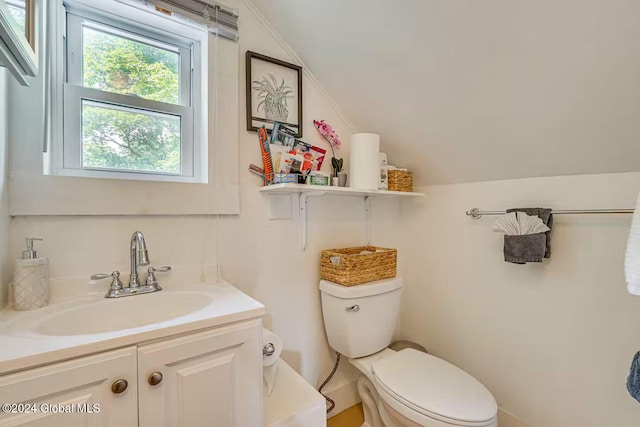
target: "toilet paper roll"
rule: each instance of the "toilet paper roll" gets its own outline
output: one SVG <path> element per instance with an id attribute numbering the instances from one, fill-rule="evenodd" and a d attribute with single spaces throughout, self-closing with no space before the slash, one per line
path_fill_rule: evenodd
<path id="1" fill-rule="evenodd" d="M 263 328 L 263 366 L 269 366 L 274 364 L 278 359 L 282 351 L 283 347 L 280 337 L 271 331 Z"/>
<path id="2" fill-rule="evenodd" d="M 350 156 L 350 187 L 364 189 L 377 190 L 380 179 L 380 162 L 379 153 L 380 135 L 369 133 L 359 133 L 351 135 Z"/>
<path id="3" fill-rule="evenodd" d="M 277 370 L 279 359 L 276 359 L 272 365 L 268 366 L 264 366 L 263 375 L 265 386 L 267 390 L 267 396 L 271 396 L 275 383 L 277 374 Z"/>

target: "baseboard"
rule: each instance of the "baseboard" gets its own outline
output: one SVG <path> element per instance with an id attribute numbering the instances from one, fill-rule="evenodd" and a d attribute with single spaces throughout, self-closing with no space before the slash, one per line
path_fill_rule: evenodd
<path id="1" fill-rule="evenodd" d="M 361 402 L 361 400 L 357 390 L 357 379 L 356 379 L 348 383 L 341 385 L 334 389 L 330 390 L 324 390 L 325 394 L 335 402 L 335 407 L 328 415 L 328 417 L 332 417 Z"/>
<path id="2" fill-rule="evenodd" d="M 531 426 L 513 415 L 507 411 L 499 407 L 498 416 L 498 426 L 501 427 L 531 427 Z"/>

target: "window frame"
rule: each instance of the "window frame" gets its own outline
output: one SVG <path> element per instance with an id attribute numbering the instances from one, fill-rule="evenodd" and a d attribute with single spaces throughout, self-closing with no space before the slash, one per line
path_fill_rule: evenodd
<path id="1" fill-rule="evenodd" d="M 62 143 L 58 147 L 52 172 L 57 175 L 98 178 L 196 183 L 208 183 L 207 146 L 206 102 L 206 84 L 202 80 L 206 75 L 206 65 L 207 37 L 206 32 L 177 31 L 180 25 L 162 25 L 161 31 L 157 18 L 148 12 L 128 5 L 119 4 L 118 15 L 75 3 L 64 3 L 65 38 L 63 57 L 61 61 L 63 67 L 62 98 Z M 179 174 L 162 172 L 125 170 L 82 166 L 82 100 L 119 106 L 136 111 L 165 114 L 180 117 L 181 159 L 181 170 Z M 84 26 L 93 29 L 176 52 L 180 54 L 180 84 L 179 105 L 150 100 L 139 97 L 114 93 L 82 86 L 82 39 Z M 74 58 L 81 58 L 72 63 Z"/>

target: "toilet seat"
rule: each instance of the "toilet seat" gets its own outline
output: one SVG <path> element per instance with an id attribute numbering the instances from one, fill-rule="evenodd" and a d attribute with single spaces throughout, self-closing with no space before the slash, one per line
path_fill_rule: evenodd
<path id="1" fill-rule="evenodd" d="M 462 370 L 449 363 L 434 356 L 411 349 L 405 349 L 375 361 L 371 367 L 376 388 L 382 399 L 395 410 L 407 418 L 421 425 L 426 425 L 429 420 L 436 420 L 456 426 L 469 426 L 478 427 L 490 425 L 496 421 L 497 405 L 491 393 L 477 380 Z"/>

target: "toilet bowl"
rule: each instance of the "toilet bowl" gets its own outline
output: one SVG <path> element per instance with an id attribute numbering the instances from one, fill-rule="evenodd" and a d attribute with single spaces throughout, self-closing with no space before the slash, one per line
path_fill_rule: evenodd
<path id="1" fill-rule="evenodd" d="M 335 350 L 349 358 L 350 363 L 364 374 L 358 381 L 358 391 L 362 400 L 365 417 L 364 427 L 497 427 L 497 404 L 490 392 L 475 378 L 453 365 L 432 355 L 408 348 L 397 352 L 388 348 L 398 314 L 403 283 L 401 277 L 362 285 L 346 287 L 322 280 L 320 284 L 324 321 L 329 343 Z"/>
<path id="2" fill-rule="evenodd" d="M 362 427 L 451 427 L 455 426 L 496 427 L 497 404 L 491 393 L 477 380 L 462 370 L 437 357 L 411 349 L 406 349 L 396 352 L 387 348 L 371 356 L 349 359 L 349 362 L 364 374 L 358 381 L 358 391 L 362 399 L 366 422 Z"/>

